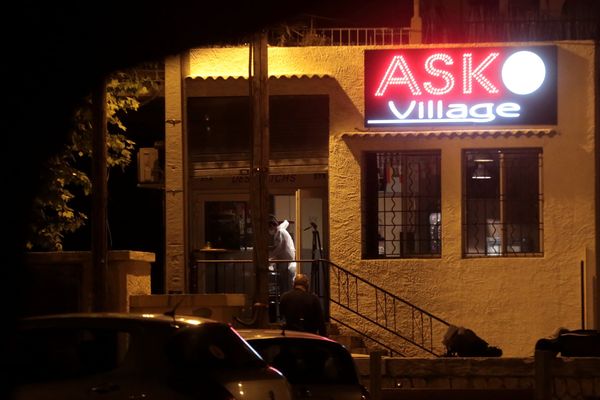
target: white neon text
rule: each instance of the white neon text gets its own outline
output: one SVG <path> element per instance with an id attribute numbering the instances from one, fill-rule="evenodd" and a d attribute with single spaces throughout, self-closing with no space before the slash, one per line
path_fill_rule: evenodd
<path id="1" fill-rule="evenodd" d="M 396 119 L 371 119 L 366 122 L 370 124 L 406 124 L 423 123 L 432 124 L 452 122 L 456 123 L 461 122 L 471 122 L 484 123 L 493 121 L 497 116 L 505 118 L 518 118 L 520 115 L 520 104 L 509 102 L 497 104 L 486 102 L 469 105 L 462 103 L 450 103 L 446 106 L 442 100 L 416 101 L 412 100 L 403 112 L 398 109 L 393 101 L 388 101 L 388 107 Z"/>

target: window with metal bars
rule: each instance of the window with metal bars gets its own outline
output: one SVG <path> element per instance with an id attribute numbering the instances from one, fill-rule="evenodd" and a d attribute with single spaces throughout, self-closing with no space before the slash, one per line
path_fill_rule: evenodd
<path id="1" fill-rule="evenodd" d="M 363 258 L 406 258 L 441 257 L 441 198 L 440 151 L 401 151 L 399 152 L 388 152 L 366 153 L 364 176 L 365 187 L 363 199 L 364 203 L 364 222 L 363 231 L 365 236 L 363 252 Z"/>
<path id="2" fill-rule="evenodd" d="M 539 256 L 543 255 L 542 236 L 543 229 L 542 218 L 542 150 L 538 148 L 526 149 L 472 149 L 463 151 L 463 252 L 465 257 L 506 256 Z"/>

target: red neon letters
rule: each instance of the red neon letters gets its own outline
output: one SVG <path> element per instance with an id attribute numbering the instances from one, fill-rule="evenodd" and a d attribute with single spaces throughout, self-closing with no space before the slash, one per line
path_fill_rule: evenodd
<path id="1" fill-rule="evenodd" d="M 413 96 L 419 96 L 425 92 L 431 95 L 438 96 L 445 95 L 452 92 L 456 86 L 456 78 L 454 73 L 447 68 L 456 64 L 453 57 L 446 53 L 434 53 L 426 59 L 422 67 L 429 78 L 433 77 L 438 78 L 436 82 L 426 80 L 420 85 L 416 78 L 411 67 L 402 54 L 394 56 L 388 67 L 375 92 L 375 96 L 384 96 L 391 86 L 405 86 Z M 499 52 L 491 52 L 474 67 L 473 54 L 465 51 L 461 56 L 462 85 L 460 86 L 461 94 L 471 94 L 473 90 L 473 81 L 479 84 L 484 91 L 490 94 L 498 94 L 499 90 L 486 74 L 486 70 L 499 56 Z"/>

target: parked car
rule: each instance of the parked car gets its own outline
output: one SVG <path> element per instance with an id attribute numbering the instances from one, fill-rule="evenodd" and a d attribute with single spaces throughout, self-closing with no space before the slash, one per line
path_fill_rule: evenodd
<path id="1" fill-rule="evenodd" d="M 254 399 L 291 400 L 290 385 L 280 372 L 270 366 L 227 324 L 202 318 L 143 314 L 69 314 L 26 318 L 18 324 L 13 374 L 16 378 L 13 397 L 18 400 L 71 399 L 179 399 L 250 400 Z"/>
<path id="2" fill-rule="evenodd" d="M 365 387 L 360 384 L 355 364 L 351 354 L 342 344 L 328 338 L 314 334 L 302 332 L 265 329 L 237 329 L 238 333 L 262 356 L 264 360 L 284 374 L 292 386 L 293 395 L 296 400 L 306 399 L 317 400 L 360 400 L 370 399 L 369 394 Z"/>

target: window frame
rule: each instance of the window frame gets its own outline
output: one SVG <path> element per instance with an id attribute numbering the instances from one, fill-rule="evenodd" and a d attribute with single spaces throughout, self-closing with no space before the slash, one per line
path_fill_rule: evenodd
<path id="1" fill-rule="evenodd" d="M 474 148 L 462 149 L 461 159 L 462 169 L 461 177 L 462 187 L 462 208 L 461 229 L 462 241 L 461 250 L 463 258 L 514 257 L 540 257 L 544 256 L 543 225 L 543 147 L 495 148 Z M 483 160 L 489 163 L 488 170 L 497 171 L 497 194 L 485 197 L 469 197 L 469 190 L 474 190 L 475 182 L 485 182 L 474 177 L 478 174 L 468 157 L 475 157 L 482 154 L 491 155 L 492 160 Z M 471 217 L 474 213 L 469 205 L 484 202 L 498 201 L 496 213 L 488 213 L 487 209 L 492 207 L 484 206 L 484 217 Z M 520 185 L 529 188 L 537 187 L 537 192 L 528 192 L 529 197 L 523 201 L 522 197 L 510 195 L 511 190 L 515 194 L 514 187 Z M 537 163 L 530 171 L 537 171 L 535 178 L 527 181 L 526 170 L 518 170 L 513 166 L 519 163 Z M 528 208 L 536 210 L 531 216 L 532 222 L 525 219 L 515 220 L 515 216 L 523 213 Z M 485 231 L 483 240 L 477 240 L 483 230 Z M 519 180 L 509 178 L 518 174 Z M 478 168 L 483 164 L 479 160 Z M 523 190 L 516 190 L 522 195 Z M 523 229 L 523 225 L 530 228 Z M 472 162 L 478 163 L 474 158 Z M 485 224 L 480 223 L 485 219 Z M 521 240 L 517 243 L 517 237 Z"/>
<path id="2" fill-rule="evenodd" d="M 362 259 L 398 259 L 441 258 L 442 252 L 441 216 L 442 193 L 441 170 L 441 149 L 370 151 L 363 153 L 363 202 L 362 206 L 363 222 L 362 232 L 363 238 Z M 386 187 L 382 194 L 381 184 L 382 175 L 388 172 L 381 172 L 381 158 L 389 158 L 400 159 L 399 163 L 403 166 L 405 172 L 392 172 L 392 179 L 399 174 L 404 176 L 399 178 L 401 189 L 388 192 Z M 425 221 L 426 214 L 429 221 L 434 208 L 437 215 L 436 234 L 437 240 L 428 236 L 432 234 L 430 223 Z M 420 169 L 423 165 L 434 166 L 435 174 L 421 175 Z M 409 162 L 415 163 L 415 159 L 418 165 L 417 172 L 405 166 Z M 417 191 L 407 190 L 410 179 L 413 179 L 411 185 L 418 187 Z M 392 244 L 391 252 L 387 252 L 388 243 L 398 240 L 398 244 Z M 388 199 L 397 203 L 388 211 Z M 422 181 L 427 181 L 426 189 L 421 190 Z M 417 184 L 412 177 L 415 173 L 419 174 Z M 385 213 L 393 213 L 391 219 Z M 393 240 L 388 240 L 389 232 Z M 383 224 L 380 215 L 383 211 Z M 381 232 L 382 226 L 384 230 L 383 236 Z M 406 228 L 406 235 L 402 234 Z M 401 222 L 396 223 L 399 217 Z M 381 246 L 383 240 L 383 251 Z"/>

